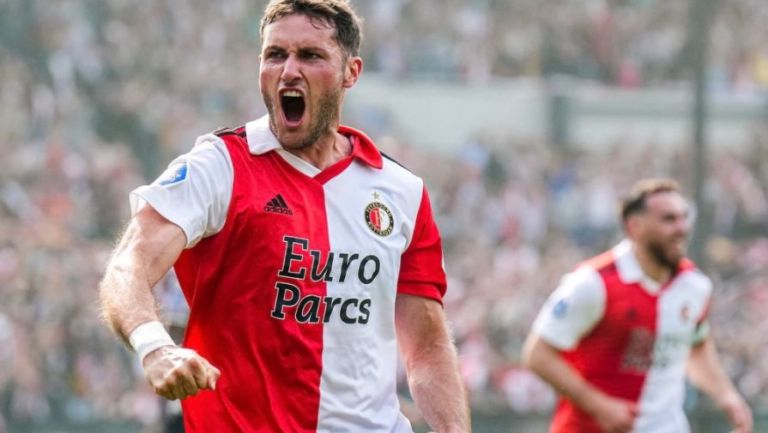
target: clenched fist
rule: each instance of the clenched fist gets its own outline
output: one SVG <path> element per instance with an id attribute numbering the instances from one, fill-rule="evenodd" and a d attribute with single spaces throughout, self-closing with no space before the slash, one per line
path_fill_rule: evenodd
<path id="1" fill-rule="evenodd" d="M 595 420 L 603 431 L 610 433 L 627 433 L 631 431 L 634 425 L 635 420 L 639 414 L 639 409 L 636 403 L 630 401 L 609 396 L 599 393 L 591 406 L 591 412 Z"/>
<path id="2" fill-rule="evenodd" d="M 175 346 L 164 346 L 148 354 L 142 363 L 149 383 L 157 394 L 169 400 L 183 399 L 187 397 L 196 395 L 202 390 L 209 389 L 214 391 L 221 372 L 195 351 Z"/>

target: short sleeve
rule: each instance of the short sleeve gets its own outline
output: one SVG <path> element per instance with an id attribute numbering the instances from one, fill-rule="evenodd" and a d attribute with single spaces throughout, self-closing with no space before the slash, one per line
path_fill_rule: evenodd
<path id="1" fill-rule="evenodd" d="M 708 336 L 709 336 L 710 328 L 708 319 L 711 302 L 711 300 L 707 302 L 707 303 L 705 308 L 700 316 L 697 320 L 695 325 L 692 340 L 692 345 L 697 345 L 705 341 Z"/>
<path id="2" fill-rule="evenodd" d="M 441 240 L 438 228 L 434 220 L 427 190 L 423 188 L 422 196 L 415 222 L 412 238 L 406 250 L 401 257 L 401 263 L 398 281 L 398 293 L 425 297 L 430 298 L 442 303 L 442 298 L 446 290 L 446 276 L 443 264 L 443 258 Z"/>
<path id="3" fill-rule="evenodd" d="M 187 249 L 193 246 L 201 239 L 219 232 L 224 226 L 232 194 L 234 174 L 231 158 L 223 140 L 211 133 L 198 138 L 192 150 L 188 153 L 180 156 L 171 162 L 165 172 L 156 180 L 150 184 L 139 187 L 130 193 L 131 214 L 135 214 L 145 205 L 152 206 L 157 212 L 183 230 L 187 239 Z"/>
<path id="4" fill-rule="evenodd" d="M 595 270 L 587 266 L 583 266 L 575 271 L 564 276 L 559 285 L 545 303 L 533 325 L 533 332 L 550 344 L 561 350 L 573 350 L 585 335 L 590 332 L 603 316 L 605 308 L 605 287 L 601 277 Z"/>

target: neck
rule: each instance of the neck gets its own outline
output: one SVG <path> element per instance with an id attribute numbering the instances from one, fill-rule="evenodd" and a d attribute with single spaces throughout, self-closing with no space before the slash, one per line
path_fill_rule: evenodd
<path id="1" fill-rule="evenodd" d="M 672 277 L 672 271 L 668 265 L 660 262 L 646 249 L 634 242 L 632 244 L 633 252 L 644 274 L 660 284 L 666 283 Z"/>
<path id="2" fill-rule="evenodd" d="M 323 170 L 331 166 L 350 155 L 352 151 L 352 147 L 351 143 L 347 137 L 339 133 L 334 129 L 321 137 L 312 145 L 299 149 L 283 148 L 287 151 L 308 162 L 317 168 Z"/>

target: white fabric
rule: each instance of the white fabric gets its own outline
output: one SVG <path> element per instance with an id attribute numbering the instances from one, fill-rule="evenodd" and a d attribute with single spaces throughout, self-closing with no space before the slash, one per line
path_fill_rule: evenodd
<path id="1" fill-rule="evenodd" d="M 601 319 L 605 310 L 606 294 L 603 280 L 595 270 L 587 266 L 581 266 L 575 271 L 564 276 L 556 289 L 548 299 L 541 310 L 533 325 L 533 331 L 546 342 L 561 350 L 570 350 L 575 348 L 582 337 L 589 333 Z"/>
<path id="2" fill-rule="evenodd" d="M 321 170 L 310 163 L 291 153 L 281 148 L 275 151 L 287 162 L 292 166 L 304 174 L 309 177 L 313 177 L 322 172 Z"/>
<path id="3" fill-rule="evenodd" d="M 634 433 L 677 433 L 688 432 L 689 428 L 683 412 L 686 369 L 692 344 L 703 331 L 697 330 L 696 321 L 706 309 L 710 298 L 712 287 L 710 280 L 696 269 L 679 275 L 660 295 L 657 306 L 657 325 L 653 359 L 653 365 L 647 374 L 639 402 L 642 416 L 638 418 Z"/>
<path id="4" fill-rule="evenodd" d="M 337 317 L 323 326 L 323 368 L 320 386 L 320 403 L 317 432 L 347 432 L 412 433 L 410 424 L 400 411 L 396 393 L 397 343 L 393 320 L 401 255 L 410 243 L 423 193 L 422 180 L 388 159 L 384 159 L 384 167 L 375 176 L 371 175 L 372 168 L 360 163 L 352 165 L 324 185 L 330 247 L 332 251 L 353 251 L 360 254 L 360 258 L 369 255 L 378 257 L 381 262 L 379 275 L 369 284 L 363 284 L 354 276 L 344 281 L 327 282 L 327 294 L 332 297 L 370 299 L 372 304 L 369 322 L 354 332 L 349 332 L 349 325 L 341 322 Z M 375 199 L 392 211 L 394 227 L 388 236 L 377 235 L 366 225 L 365 210 Z M 336 276 L 341 265 L 337 258 L 333 265 Z M 373 396 L 367 401 L 361 401 L 360 396 Z M 356 273 L 357 268 L 354 264 L 349 270 Z"/>
<path id="5" fill-rule="evenodd" d="M 639 283 L 641 287 L 649 293 L 653 295 L 657 294 L 661 288 L 661 284 L 645 274 L 640 265 L 632 250 L 632 243 L 628 240 L 624 240 L 613 248 L 613 254 L 616 260 L 617 269 L 622 282 L 626 284 Z"/>
<path id="6" fill-rule="evenodd" d="M 191 248 L 203 238 L 219 233 L 225 224 L 233 189 L 234 171 L 230 155 L 223 140 L 212 133 L 198 137 L 192 150 L 188 153 L 180 156 L 172 161 L 165 172 L 151 184 L 140 187 L 131 192 L 129 199 L 133 216 L 145 205 L 149 204 L 164 217 L 181 228 L 184 232 L 187 239 L 186 248 Z M 317 167 L 283 149 L 269 127 L 268 115 L 246 124 L 245 128 L 250 154 L 259 155 L 274 150 L 292 166 L 309 177 L 313 177 L 321 172 Z M 186 178 L 175 182 L 166 182 L 184 163 L 187 167 Z"/>
<path id="7" fill-rule="evenodd" d="M 260 118 L 249 122 L 245 125 L 246 137 L 249 147 L 249 151 L 251 154 L 258 155 L 264 154 L 272 150 L 279 149 L 282 147 L 277 139 L 269 127 L 269 119 L 267 115 L 265 115 Z"/>
<path id="8" fill-rule="evenodd" d="M 175 346 L 175 343 L 165 329 L 161 322 L 157 321 L 151 321 L 140 325 L 133 330 L 129 337 L 129 342 L 138 355 L 139 361 L 142 366 L 145 357 L 153 351 L 164 346 Z"/>
<path id="9" fill-rule="evenodd" d="M 637 417 L 633 428 L 632 433 L 690 433 L 690 427 L 687 419 L 682 409 L 682 402 L 679 407 L 675 406 L 669 406 L 665 412 L 661 416 L 651 417 L 646 415 L 648 409 L 643 407 L 646 400 L 641 400 L 640 409 L 642 415 Z"/>
<path id="10" fill-rule="evenodd" d="M 130 193 L 131 210 L 134 215 L 147 203 L 160 214 L 183 230 L 187 239 L 187 248 L 193 247 L 201 238 L 220 232 L 225 223 L 232 193 L 234 174 L 232 162 L 223 140 L 211 133 L 198 138 L 192 150 L 188 153 L 180 156 L 171 163 L 165 173 L 151 184 L 139 187 Z M 169 178 L 185 164 L 186 172 L 185 178 L 175 181 Z"/>

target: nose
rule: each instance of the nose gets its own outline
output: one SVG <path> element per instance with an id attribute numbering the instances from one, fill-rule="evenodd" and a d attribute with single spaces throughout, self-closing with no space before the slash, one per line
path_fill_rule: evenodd
<path id="1" fill-rule="evenodd" d="M 284 60 L 282 72 L 280 77 L 283 82 L 293 82 L 301 77 L 301 72 L 300 63 L 295 56 L 291 54 Z"/>

